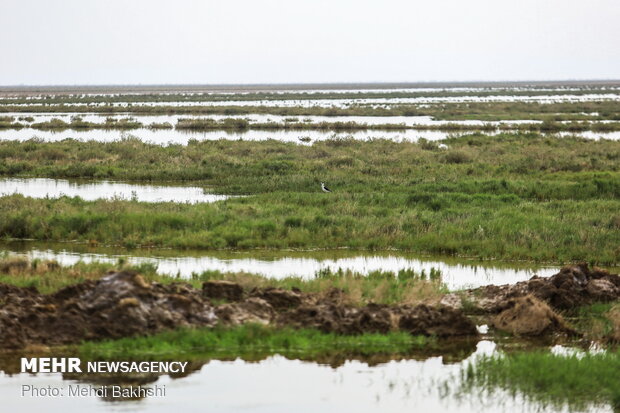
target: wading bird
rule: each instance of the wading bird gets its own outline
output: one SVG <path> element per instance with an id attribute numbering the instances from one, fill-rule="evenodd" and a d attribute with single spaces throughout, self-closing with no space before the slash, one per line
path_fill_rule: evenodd
<path id="1" fill-rule="evenodd" d="M 321 182 L 321 187 L 322 191 L 327 193 L 332 192 L 330 189 L 325 186 L 324 182 Z"/>

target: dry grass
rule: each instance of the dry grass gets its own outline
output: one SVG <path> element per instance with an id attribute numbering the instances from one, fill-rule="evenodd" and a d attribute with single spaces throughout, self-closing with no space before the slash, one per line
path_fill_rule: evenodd
<path id="1" fill-rule="evenodd" d="M 201 274 L 195 274 L 190 280 L 182 280 L 157 274 L 154 266 L 144 265 L 131 267 L 124 264 L 79 263 L 69 266 L 61 266 L 55 261 L 28 260 L 20 257 L 8 257 L 0 261 L 0 282 L 25 287 L 33 286 L 45 293 L 50 293 L 69 285 L 102 277 L 111 270 L 120 269 L 130 269 L 141 273 L 146 280 L 164 283 L 179 281 L 187 282 L 200 289 L 203 282 L 210 280 L 225 280 L 240 284 L 247 292 L 255 288 L 275 287 L 289 290 L 295 288 L 308 293 L 327 295 L 335 288 L 342 290 L 342 302 L 353 305 L 363 305 L 371 302 L 390 304 L 413 304 L 437 302 L 448 290 L 436 275 L 433 279 L 426 279 L 410 270 L 402 271 L 399 275 L 389 272 L 376 272 L 366 275 L 350 272 L 334 273 L 326 271 L 309 280 L 298 277 L 287 277 L 280 280 L 243 272 L 231 273 L 222 273 L 218 271 L 208 271 Z"/>
<path id="2" fill-rule="evenodd" d="M 448 289 L 442 283 L 437 274 L 430 279 L 409 271 L 403 271 L 399 274 L 388 272 L 375 272 L 365 275 L 348 271 L 340 272 L 333 272 L 326 270 L 311 279 L 303 279 L 299 277 L 288 277 L 281 279 L 274 279 L 247 273 L 231 273 L 207 272 L 195 276 L 194 280 L 222 279 L 240 284 L 246 289 L 272 287 L 288 289 L 295 288 L 305 292 L 321 295 L 328 295 L 334 288 L 342 290 L 342 302 L 353 305 L 363 305 L 371 302 L 386 304 L 416 304 L 438 302 Z"/>
<path id="3" fill-rule="evenodd" d="M 612 331 L 610 335 L 612 340 L 620 344 L 620 303 L 616 303 L 606 314 L 607 318 L 611 321 L 612 325 Z"/>

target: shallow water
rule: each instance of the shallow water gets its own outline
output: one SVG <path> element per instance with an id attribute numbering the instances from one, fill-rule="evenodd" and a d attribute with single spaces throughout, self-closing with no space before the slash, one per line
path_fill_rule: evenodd
<path id="1" fill-rule="evenodd" d="M 370 98 L 366 97 L 341 99 L 293 99 L 239 100 L 187 101 L 157 102 L 133 102 L 69 103 L 73 106 L 105 106 L 109 105 L 117 107 L 142 106 L 156 107 L 161 106 L 252 106 L 275 107 L 348 107 L 355 105 L 389 106 L 398 105 L 451 103 L 486 102 L 526 102 L 547 103 L 570 102 L 584 102 L 610 100 L 620 100 L 620 94 L 614 93 L 609 93 L 573 95 L 558 95 L 551 92 L 547 95 L 503 95 L 481 96 L 431 96 L 396 98 Z M 58 107 L 63 103 L 19 103 L 14 106 Z"/>
<path id="2" fill-rule="evenodd" d="M 450 124 L 482 127 L 486 125 L 496 126 L 541 123 L 536 120 L 506 120 L 502 121 L 456 120 L 452 121 L 435 120 L 430 116 L 396 116 L 392 117 L 372 116 L 301 116 L 297 117 L 259 114 L 237 115 L 213 115 L 207 116 L 175 115 L 137 116 L 117 115 L 107 116 L 94 113 L 79 114 L 74 112 L 59 114 L 22 113 L 7 113 L 2 116 L 11 116 L 16 119 L 28 116 L 35 118 L 32 122 L 18 121 L 29 124 L 59 119 L 69 123 L 72 117 L 77 116 L 87 122 L 103 124 L 106 118 L 121 119 L 130 118 L 145 125 L 144 128 L 125 130 L 40 130 L 29 128 L 0 130 L 0 140 L 26 140 L 36 138 L 52 142 L 70 138 L 85 141 L 95 141 L 108 142 L 122 139 L 131 136 L 146 142 L 158 144 L 187 144 L 191 139 L 200 140 L 217 140 L 221 139 L 258 141 L 271 139 L 302 144 L 307 144 L 311 142 L 344 137 L 362 140 L 382 138 L 397 141 L 410 141 L 415 142 L 422 138 L 431 141 L 437 141 L 473 133 L 476 131 L 402 130 L 367 130 L 339 132 L 316 130 L 293 130 L 203 131 L 168 129 L 151 129 L 146 126 L 156 123 L 169 123 L 174 126 L 181 119 L 207 119 L 220 120 L 228 118 L 245 119 L 252 123 L 264 123 L 268 122 L 283 123 L 290 121 L 307 123 L 336 122 L 353 122 L 370 125 L 397 124 L 408 126 L 438 126 Z M 612 132 L 561 132 L 559 136 L 578 136 L 590 139 L 599 139 L 620 140 L 620 131 Z M 490 136 L 501 131 L 484 131 Z M 596 121 L 603 123 L 607 121 Z"/>
<path id="3" fill-rule="evenodd" d="M 343 138 L 351 138 L 359 140 L 380 139 L 387 139 L 397 141 L 416 141 L 422 137 L 430 141 L 442 140 L 455 134 L 450 132 L 409 130 L 403 131 L 366 131 L 344 132 L 339 133 L 315 130 L 293 131 L 289 130 L 273 131 L 252 131 L 240 132 L 218 131 L 161 130 L 139 129 L 128 131 L 114 130 L 66 131 L 41 131 L 28 128 L 18 130 L 0 130 L 0 140 L 14 140 L 23 141 L 35 138 L 50 142 L 60 141 L 66 139 L 74 139 L 82 141 L 112 142 L 130 137 L 134 137 L 148 143 L 164 145 L 171 144 L 180 144 L 185 145 L 191 140 L 233 140 L 260 141 L 272 139 L 284 142 L 292 142 L 302 144 L 309 144 L 315 141 Z"/>
<path id="4" fill-rule="evenodd" d="M 57 198 L 62 196 L 79 197 L 85 200 L 108 199 L 134 200 L 142 202 L 173 202 L 190 203 L 213 202 L 224 200 L 230 197 L 225 195 L 206 194 L 204 188 L 185 186 L 173 186 L 138 184 L 129 184 L 120 182 L 83 180 L 72 181 L 60 179 L 34 178 L 0 178 L 0 196 L 15 194 L 21 194 L 28 197 L 39 198 Z"/>
<path id="5" fill-rule="evenodd" d="M 457 394 L 460 368 L 481 355 L 494 353 L 496 345 L 489 341 L 479 341 L 472 355 L 455 363 L 441 356 L 416 359 L 388 360 L 370 363 L 357 360 L 345 360 L 332 366 L 318 362 L 295 360 L 276 355 L 254 362 L 241 360 L 227 361 L 211 360 L 186 377 L 172 378 L 166 375 L 150 379 L 146 387 L 165 386 L 165 396 L 111 403 L 95 396 L 80 398 L 65 397 L 45 398 L 21 397 L 22 385 L 58 387 L 66 395 L 69 391 L 68 386 L 96 382 L 97 378 L 81 377 L 79 381 L 65 379 L 59 374 L 40 374 L 35 376 L 23 374 L 9 375 L 0 372 L 0 395 L 5 410 L 22 412 L 51 411 L 73 412 L 94 411 L 136 412 L 205 411 L 232 412 L 246 411 L 255 412 L 387 412 L 494 412 L 569 411 L 529 401 L 520 394 L 513 395 L 499 390 L 490 395 L 474 393 Z M 591 407 L 592 412 L 612 412 L 609 406 Z M 108 384 L 123 384 L 119 379 Z"/>
<path id="6" fill-rule="evenodd" d="M 396 272 L 400 270 L 410 269 L 430 275 L 431 269 L 441 270 L 442 280 L 451 290 L 455 290 L 492 284 L 498 285 L 527 280 L 534 275 L 549 276 L 558 272 L 560 267 L 497 261 L 480 261 L 442 257 L 423 257 L 400 252 L 367 252 L 340 250 L 322 251 L 255 251 L 237 252 L 223 251 L 133 250 L 129 251 L 110 248 L 91 248 L 74 244 L 51 244 L 25 242 L 0 245 L 0 252 L 42 260 L 53 259 L 64 265 L 71 265 L 80 261 L 87 262 L 103 262 L 116 264 L 120 260 L 133 264 L 150 263 L 157 266 L 158 274 L 190 278 L 192 274 L 213 270 L 224 272 L 247 272 L 280 279 L 290 276 L 297 276 L 307 279 L 313 278 L 317 272 L 328 268 L 334 272 L 340 269 L 365 274 L 378 270 Z"/>
<path id="7" fill-rule="evenodd" d="M 335 132 L 315 130 L 305 130 L 301 131 L 287 130 L 270 131 L 254 130 L 241 132 L 219 131 L 165 130 L 155 130 L 144 128 L 127 131 L 117 130 L 100 130 L 78 131 L 69 130 L 59 131 L 42 131 L 29 128 L 24 128 L 19 130 L 0 130 L 0 140 L 11 140 L 24 141 L 32 139 L 40 139 L 47 142 L 55 142 L 67 139 L 74 139 L 82 141 L 112 142 L 131 137 L 137 138 L 144 142 L 161 145 L 176 144 L 187 145 L 190 140 L 233 140 L 256 141 L 273 140 L 303 144 L 312 144 L 312 142 L 332 139 L 349 138 L 364 141 L 375 139 L 386 139 L 398 142 L 402 141 L 415 142 L 422 138 L 431 141 L 440 141 L 452 137 L 457 137 L 475 133 L 475 131 L 448 132 L 433 130 L 418 130 L 386 131 L 368 130 L 348 132 Z M 620 131 L 612 132 L 597 132 L 588 131 L 574 133 L 562 132 L 559 136 L 575 136 L 595 140 L 599 139 L 620 140 Z M 484 131 L 485 135 L 493 135 L 500 132 L 494 132 Z"/>
<path id="8" fill-rule="evenodd" d="M 423 125 L 436 126 L 450 124 L 481 126 L 486 125 L 519 124 L 542 123 L 538 120 L 513 120 L 493 121 L 471 120 L 436 120 L 431 116 L 315 116 L 311 115 L 297 116 L 286 116 L 266 114 L 222 115 L 147 115 L 131 115 L 125 114 L 105 115 L 94 113 L 79 113 L 75 112 L 50 114 L 34 112 L 28 113 L 11 112 L 1 115 L 12 117 L 21 123 L 29 124 L 49 121 L 53 119 L 59 119 L 69 123 L 73 117 L 78 117 L 87 122 L 103 124 L 108 117 L 116 120 L 130 118 L 147 126 L 153 123 L 161 123 L 168 122 L 174 126 L 180 119 L 211 119 L 215 120 L 232 119 L 245 119 L 252 123 L 265 123 L 269 122 L 284 123 L 294 118 L 294 122 L 315 123 L 326 122 L 330 123 L 341 122 L 352 122 L 370 125 L 393 124 L 410 126 Z M 35 119 L 30 122 L 17 119 L 30 116 Z"/>
<path id="9" fill-rule="evenodd" d="M 287 93 L 309 94 L 314 93 L 386 93 L 405 92 L 414 93 L 439 92 L 450 93 L 473 92 L 497 92 L 497 94 L 510 94 L 510 92 L 542 92 L 573 91 L 580 92 L 586 90 L 593 93 L 610 92 L 618 92 L 620 88 L 615 86 L 570 86 L 566 85 L 560 86 L 529 86 L 525 85 L 515 86 L 486 86 L 482 87 L 445 85 L 441 87 L 421 87 L 417 86 L 385 88 L 384 87 L 364 88 L 351 87 L 347 88 L 332 88 L 328 87 L 318 88 L 278 88 L 271 85 L 263 88 L 228 90 L 221 89 L 208 91 L 187 91 L 183 89 L 159 91 L 132 91 L 128 89 L 115 93 L 56 93 L 52 92 L 44 93 L 35 93 L 25 96 L 19 93 L 14 93 L 17 97 L 31 100 L 51 96 L 65 96 L 81 98 L 94 97 L 112 97 L 135 96 L 147 93 L 157 93 L 165 96 L 175 94 L 183 96 L 218 95 L 249 95 L 259 93 L 269 93 L 276 95 Z M 8 92 L 6 100 L 10 101 L 12 94 Z"/>

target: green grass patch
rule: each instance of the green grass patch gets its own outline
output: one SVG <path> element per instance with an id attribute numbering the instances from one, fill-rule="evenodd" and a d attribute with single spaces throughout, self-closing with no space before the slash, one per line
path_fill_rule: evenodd
<path id="1" fill-rule="evenodd" d="M 435 339 L 422 336 L 412 336 L 408 333 L 396 332 L 385 334 L 363 334 L 354 336 L 325 333 L 311 329 L 276 328 L 259 325 L 248 324 L 232 328 L 217 327 L 213 328 L 181 329 L 160 333 L 152 336 L 128 338 L 99 342 L 87 342 L 79 345 L 79 352 L 82 357 L 91 359 L 98 358 L 105 359 L 122 357 L 127 358 L 171 357 L 190 358 L 234 357 L 246 354 L 281 354 L 286 356 L 307 357 L 342 354 L 349 355 L 400 354 L 433 346 Z"/>
<path id="2" fill-rule="evenodd" d="M 387 106 L 381 106 L 370 104 L 354 104 L 346 107 L 296 106 L 272 106 L 254 105 L 240 106 L 233 102 L 240 100 L 284 100 L 292 98 L 302 100 L 314 98 L 328 99 L 380 97 L 410 97 L 423 96 L 419 94 L 401 94 L 397 92 L 380 95 L 374 94 L 335 95 L 320 94 L 270 95 L 249 94 L 244 96 L 239 94 L 224 96 L 184 96 L 141 95 L 112 97 L 94 96 L 81 98 L 56 96 L 43 98 L 39 103 L 60 103 L 56 105 L 19 105 L 25 103 L 37 103 L 36 99 L 0 99 L 0 112 L 80 113 L 164 115 L 169 114 L 224 115 L 267 114 L 295 117 L 304 116 L 427 116 L 443 120 L 465 120 L 472 119 L 490 121 L 524 119 L 551 121 L 561 121 L 620 120 L 620 103 L 616 100 L 606 100 L 582 102 L 556 102 L 550 103 L 528 102 L 445 102 L 426 105 L 408 104 L 394 104 Z M 161 102 L 183 102 L 202 101 L 206 102 L 211 100 L 231 101 L 229 105 L 141 105 L 140 102 L 156 101 Z M 469 95 L 483 96 L 486 92 L 475 91 L 465 95 L 452 92 L 442 95 L 463 96 Z M 133 100 L 137 103 L 128 106 L 112 105 L 116 101 L 129 102 Z M 514 91 L 509 94 L 533 95 L 538 93 L 529 91 L 519 92 Z M 541 94 L 563 94 L 567 91 L 541 92 Z M 88 105 L 83 103 L 97 103 L 97 105 Z M 426 96 L 437 95 L 425 93 Z"/>
<path id="3" fill-rule="evenodd" d="M 586 338 L 593 340 L 599 340 L 608 337 L 613 334 L 616 322 L 612 315 L 612 309 L 620 307 L 620 300 L 612 302 L 600 302 L 585 306 L 583 306 L 571 311 L 567 311 L 564 315 L 578 331 L 583 332 Z"/>
<path id="4" fill-rule="evenodd" d="M 620 409 L 620 351 L 611 351 L 601 354 L 587 354 L 580 356 L 562 356 L 540 351 L 515 353 L 499 356 L 489 356 L 479 359 L 462 370 L 461 375 L 466 391 L 472 391 L 476 388 L 491 391 L 495 388 L 521 393 L 530 399 L 559 407 L 566 403 L 573 409 L 584 409 L 590 404 L 610 403 L 614 409 Z"/>
<path id="5" fill-rule="evenodd" d="M 0 197 L 0 237 L 57 241 L 74 240 L 129 247 L 146 246 L 201 249 L 300 248 L 398 249 L 426 253 L 501 259 L 564 262 L 586 260 L 608 266 L 620 262 L 620 147 L 615 141 L 547 137 L 536 134 L 504 134 L 494 137 L 476 134 L 447 140 L 448 150 L 426 141 L 416 143 L 381 140 L 362 142 L 349 139 L 330 140 L 306 146 L 274 141 L 192 141 L 187 145 L 151 145 L 132 139 L 109 143 L 66 141 L 49 143 L 34 140 L 25 142 L 0 142 L 0 175 L 134 180 L 138 181 L 177 180 L 205 186 L 217 193 L 252 195 L 211 204 L 140 203 L 135 201 L 85 201 L 70 198 L 33 200 L 18 196 Z M 324 180 L 334 193 L 321 193 L 320 182 Z"/>
<path id="6" fill-rule="evenodd" d="M 447 292 L 447 288 L 441 281 L 441 275 L 439 271 L 432 269 L 429 274 L 415 272 L 409 269 L 402 270 L 397 273 L 386 271 L 374 271 L 367 275 L 345 271 L 321 270 L 314 278 L 308 279 L 292 276 L 281 279 L 267 278 L 261 275 L 245 273 L 223 273 L 219 271 L 208 271 L 198 274 L 193 274 L 189 280 L 157 274 L 156 267 L 148 262 L 138 265 L 129 265 L 123 262 L 114 264 L 93 262 L 89 263 L 79 262 L 70 266 L 61 266 L 52 261 L 28 260 L 18 257 L 6 257 L 0 261 L 0 282 L 21 287 L 35 287 L 42 293 L 52 293 L 64 287 L 88 280 L 95 280 L 105 275 L 108 271 L 120 269 L 135 271 L 141 274 L 146 280 L 165 284 L 180 281 L 191 284 L 194 288 L 201 289 L 203 282 L 213 280 L 225 280 L 238 283 L 247 291 L 257 288 L 275 287 L 290 290 L 295 288 L 307 293 L 321 294 L 327 293 L 334 288 L 343 290 L 343 299 L 348 303 L 354 305 L 363 305 L 371 302 L 385 304 L 414 304 L 431 300 L 437 300 Z"/>

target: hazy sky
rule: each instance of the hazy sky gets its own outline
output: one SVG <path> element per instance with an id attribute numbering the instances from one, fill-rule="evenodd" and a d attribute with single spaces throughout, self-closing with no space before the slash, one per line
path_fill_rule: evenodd
<path id="1" fill-rule="evenodd" d="M 620 2 L 616 0 L 431 0 L 424 1 L 304 0 L 195 0 L 0 0 L 0 85 L 37 84 L 256 83 L 489 80 L 620 79 Z"/>

